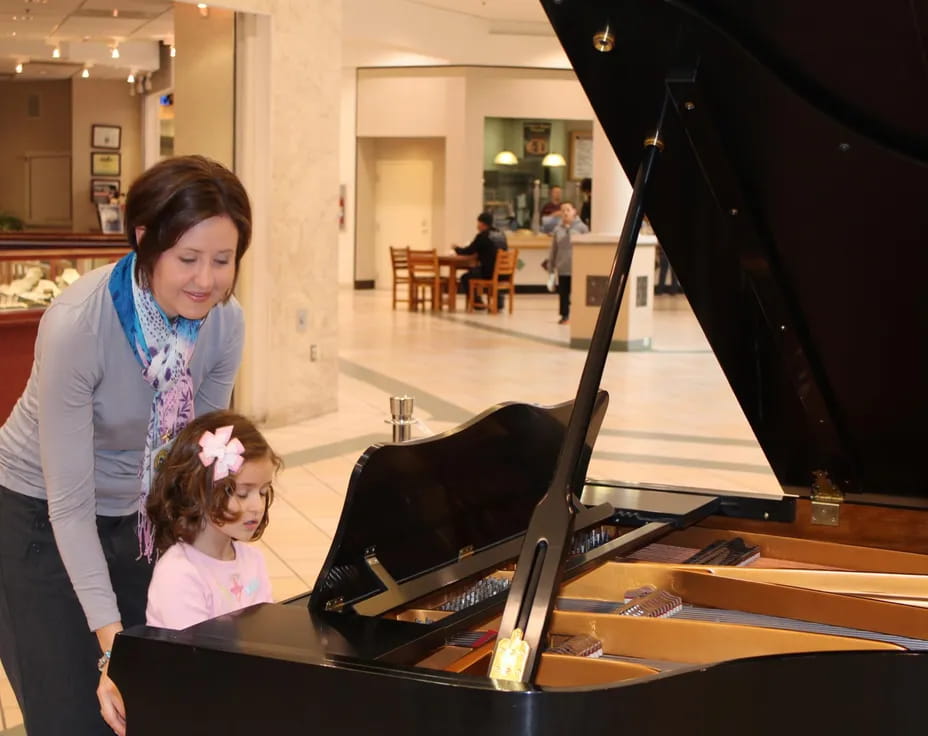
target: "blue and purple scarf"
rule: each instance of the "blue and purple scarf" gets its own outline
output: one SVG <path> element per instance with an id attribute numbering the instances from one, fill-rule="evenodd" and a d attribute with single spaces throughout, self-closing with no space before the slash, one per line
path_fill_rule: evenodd
<path id="1" fill-rule="evenodd" d="M 153 531 L 146 512 L 146 500 L 153 481 L 152 455 L 160 447 L 170 442 L 195 416 L 193 383 L 189 365 L 203 320 L 192 320 L 181 317 L 169 319 L 157 303 L 150 290 L 139 286 L 135 277 L 136 254 L 130 253 L 118 262 L 111 273 L 108 286 L 119 320 L 133 353 L 142 367 L 142 375 L 155 391 L 149 421 L 143 459 L 139 472 L 141 483 L 139 528 L 140 553 L 151 561 L 154 548 Z"/>

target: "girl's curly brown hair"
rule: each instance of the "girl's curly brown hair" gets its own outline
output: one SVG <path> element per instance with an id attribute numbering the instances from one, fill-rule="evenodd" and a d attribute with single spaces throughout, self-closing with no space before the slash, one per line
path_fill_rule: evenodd
<path id="1" fill-rule="evenodd" d="M 197 456 L 200 451 L 199 440 L 206 431 L 215 432 L 218 428 L 232 425 L 232 438 L 237 438 L 244 447 L 243 458 L 245 462 L 264 457 L 270 458 L 277 471 L 282 467 L 282 460 L 270 447 L 265 439 L 250 420 L 232 411 L 214 411 L 193 420 L 177 437 L 156 476 L 146 504 L 147 514 L 153 526 L 155 546 L 160 554 L 179 540 L 191 544 L 209 520 L 219 525 L 236 521 L 238 516 L 228 510 L 229 501 L 235 490 L 235 478 L 232 474 L 218 481 L 213 481 L 214 466 L 205 467 Z M 252 538 L 257 541 L 268 524 L 268 509 L 273 499 L 273 487 L 269 490 L 264 514 Z"/>

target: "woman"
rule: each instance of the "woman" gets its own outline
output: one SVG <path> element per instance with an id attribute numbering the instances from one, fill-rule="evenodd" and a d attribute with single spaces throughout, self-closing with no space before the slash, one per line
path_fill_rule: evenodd
<path id="1" fill-rule="evenodd" d="M 116 264 L 87 273 L 54 301 L 40 321 L 32 372 L 26 389 L 0 433 L 0 657 L 18 699 L 29 736 L 109 734 L 122 731 L 121 698 L 105 672 L 115 635 L 125 626 L 144 623 L 147 588 L 151 577 L 150 540 L 146 519 L 140 517 L 154 464 L 173 438 L 195 415 L 228 407 L 243 345 L 243 311 L 231 296 L 240 262 L 251 238 L 251 212 L 247 194 L 238 179 L 221 165 L 196 155 L 165 160 L 142 174 L 128 190 L 125 222 L 132 252 Z"/>

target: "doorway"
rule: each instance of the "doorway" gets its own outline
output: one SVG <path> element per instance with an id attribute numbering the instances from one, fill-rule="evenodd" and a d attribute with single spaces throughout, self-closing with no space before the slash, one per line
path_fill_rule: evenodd
<path id="1" fill-rule="evenodd" d="M 392 289 L 392 268 L 389 247 L 409 247 L 415 249 L 443 249 L 445 155 L 443 138 L 358 139 L 358 160 L 355 283 L 358 288 Z"/>
<path id="2" fill-rule="evenodd" d="M 375 190 L 375 288 L 385 289 L 391 287 L 392 273 L 390 247 L 407 247 L 418 250 L 424 250 L 432 247 L 432 214 L 431 210 L 433 166 L 428 160 L 381 160 L 376 162 Z"/>

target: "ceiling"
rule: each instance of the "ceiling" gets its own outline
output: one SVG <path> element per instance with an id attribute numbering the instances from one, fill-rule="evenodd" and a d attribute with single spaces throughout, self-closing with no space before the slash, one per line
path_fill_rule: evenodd
<path id="1" fill-rule="evenodd" d="M 93 77 L 113 78 L 126 77 L 129 72 L 154 71 L 158 66 L 158 41 L 170 44 L 173 40 L 173 4 L 164 0 L 0 0 L 0 76 L 13 75 L 17 63 L 23 63 L 23 79 L 67 79 L 89 65 Z M 112 47 L 118 44 L 120 59 L 112 59 Z M 61 58 L 53 58 L 52 53 L 57 45 Z"/>
<path id="2" fill-rule="evenodd" d="M 409 0 L 417 4 L 477 17 L 493 21 L 534 22 L 547 23 L 547 19 L 541 5 L 540 0 Z"/>
<path id="3" fill-rule="evenodd" d="M 125 78 L 129 73 L 150 72 L 158 69 L 157 43 L 173 43 L 173 3 L 165 0 L 0 0 L 0 78 L 41 79 L 68 79 L 90 66 L 93 78 Z M 489 33 L 508 33 L 550 35 L 551 31 L 539 0 L 405 0 L 410 4 L 459 14 L 485 20 Z M 112 46 L 119 45 L 120 59 L 112 59 Z M 23 74 L 14 73 L 17 63 L 23 63 Z M 57 45 L 61 58 L 53 58 L 52 51 Z"/>

